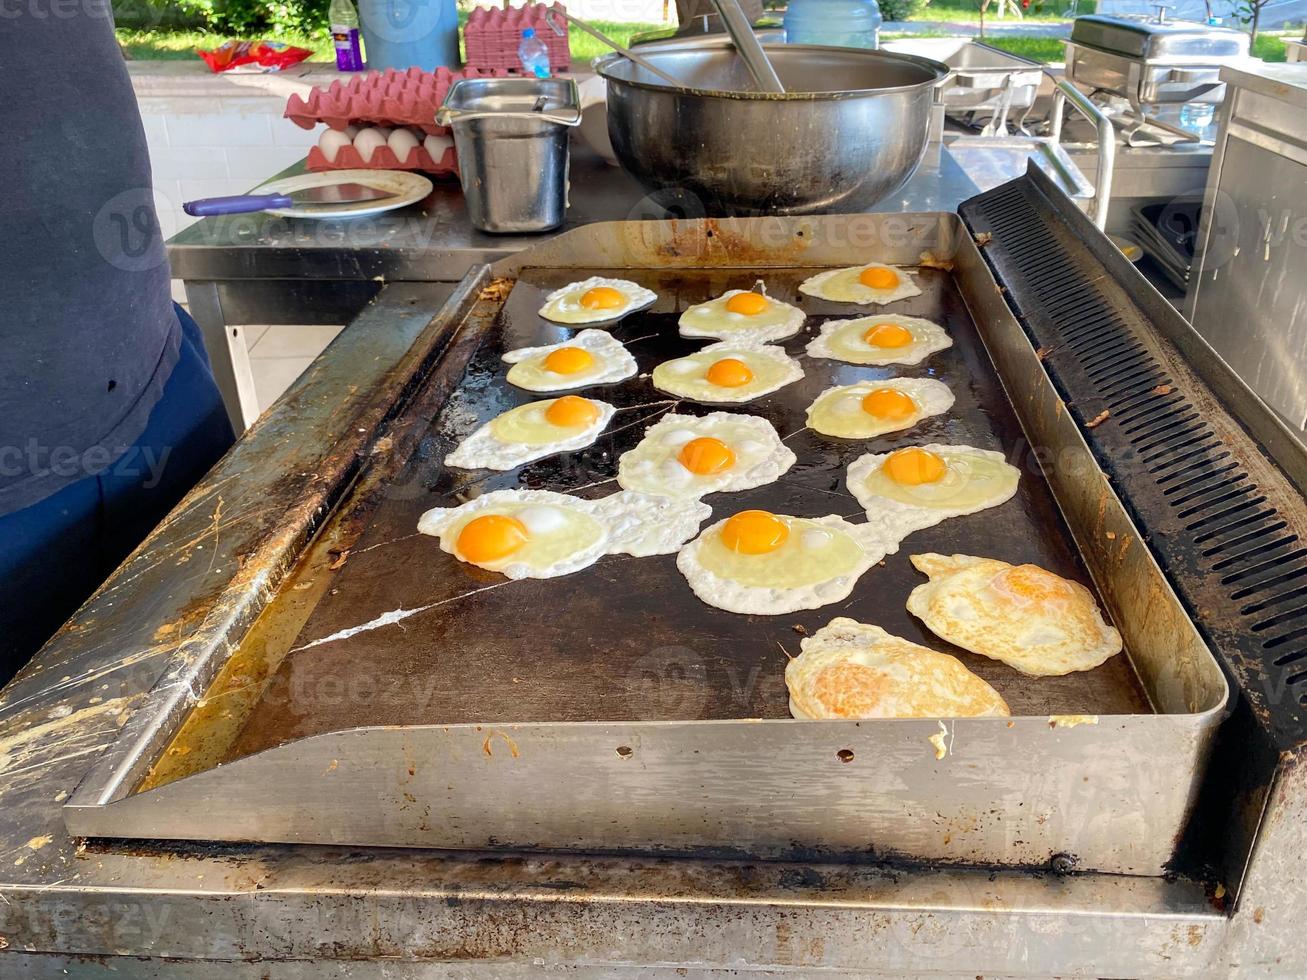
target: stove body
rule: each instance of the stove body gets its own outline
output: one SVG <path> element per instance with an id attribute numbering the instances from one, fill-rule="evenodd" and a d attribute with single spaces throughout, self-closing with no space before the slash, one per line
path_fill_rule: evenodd
<path id="1" fill-rule="evenodd" d="M 132 969 L 140 976 L 318 976 L 347 962 L 353 976 L 526 976 L 546 965 L 594 976 L 821 970 L 850 975 L 1295 976 L 1307 968 L 1295 918 L 1307 892 L 1298 862 L 1306 844 L 1302 661 L 1304 464 L 1283 428 L 1090 225 L 1033 174 L 964 205 L 959 224 L 911 214 L 824 223 L 818 243 L 803 219 L 645 224 L 620 251 L 662 256 L 668 265 L 729 254 L 754 267 L 787 268 L 873 247 L 904 264 L 940 262 L 974 248 L 997 281 L 966 295 L 970 317 L 1019 323 L 988 355 L 1021 371 L 1002 378 L 1038 446 L 1071 445 L 1090 470 L 1045 466 L 1052 486 L 1094 483 L 1094 493 L 1058 493 L 1070 527 L 1104 532 L 1077 543 L 1089 564 L 1138 562 L 1161 574 L 1156 591 L 1118 589 L 1107 575 L 1093 577 L 1120 622 L 1202 640 L 1190 654 L 1214 653 L 1220 684 L 1199 667 L 1144 683 L 1149 695 L 1214 713 L 1212 726 L 1189 727 L 1188 788 L 1170 840 L 1135 822 L 1154 855 L 1145 869 L 1052 874 L 1044 852 L 979 828 L 957 830 L 972 850 L 958 862 L 939 834 L 936 849 L 854 863 L 788 853 L 727 854 L 594 856 L 563 849 L 498 854 L 355 846 L 362 824 L 340 838 L 340 802 L 369 778 L 346 753 L 316 753 L 315 740 L 361 755 L 402 780 L 434 745 L 450 758 L 511 766 L 514 732 L 377 732 L 396 741 L 377 756 L 367 729 L 293 742 L 300 778 L 322 781 L 352 765 L 358 782 L 257 839 L 255 819 L 298 788 L 250 780 L 210 767 L 143 790 L 187 720 L 207 711 L 217 733 L 227 690 L 215 686 L 241 643 L 290 640 L 256 631 L 260 616 L 287 588 L 309 606 L 311 589 L 294 590 L 306 561 L 337 562 L 330 536 L 350 530 L 341 505 L 367 493 L 380 456 L 409 452 L 404 419 L 425 419 L 450 393 L 430 372 L 458 349 L 460 335 L 442 328 L 496 295 L 472 279 L 438 310 L 423 286 L 392 285 L 16 682 L 0 704 L 0 837 L 15 860 L 0 873 L 0 968 L 21 963 L 23 976 Z M 1047 762 L 1090 780 L 1098 772 L 1083 750 L 1129 745 L 1129 720 L 1061 727 L 1057 719 L 1038 719 L 1065 755 Z M 184 824 L 211 826 L 216 813 L 238 822 L 220 843 L 123 842 L 125 837 L 197 837 Z M 1053 823 L 1088 843 L 1089 869 L 1114 870 L 1092 827 Z M 873 733 L 823 732 L 813 725 L 813 740 L 862 738 L 854 756 L 892 746 Z M 1098 812 L 1119 839 L 1132 814 L 1115 805 Z M 963 238 L 949 252 L 919 231 L 944 227 Z M 371 831 L 415 833 L 420 820 L 402 818 Z M 727 760 L 747 755 L 748 730 L 725 748 Z M 563 239 L 535 253 L 536 263 L 558 262 Z M 552 794 L 569 796 L 568 773 L 556 772 Z M 975 860 L 988 847 L 1016 860 Z M 904 749 L 926 733 L 904 728 Z"/>

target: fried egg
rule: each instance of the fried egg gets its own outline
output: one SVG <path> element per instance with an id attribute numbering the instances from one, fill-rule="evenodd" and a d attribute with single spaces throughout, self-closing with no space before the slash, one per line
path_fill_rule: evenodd
<path id="1" fill-rule="evenodd" d="M 752 510 L 738 513 L 709 527 L 679 552 L 676 564 L 697 596 L 708 605 L 742 614 L 776 615 L 823 606 L 847 598 L 859 577 L 887 554 L 897 549 L 897 543 L 882 540 L 880 528 L 868 524 L 854 525 L 833 514 L 818 518 L 803 518 Z"/>
<path id="2" fill-rule="evenodd" d="M 767 296 L 760 280 L 754 291 L 733 289 L 712 300 L 689 307 L 679 318 L 679 334 L 690 339 L 709 337 L 740 342 L 761 343 L 790 337 L 800 332 L 806 316 L 800 309 Z"/>
<path id="3" fill-rule="evenodd" d="M 492 419 L 474 431 L 445 458 L 445 465 L 470 469 L 509 470 L 528 462 L 590 446 L 612 418 L 616 410 L 611 404 L 574 395 L 566 395 L 559 398 L 534 402 L 514 408 Z"/>
<path id="4" fill-rule="evenodd" d="M 726 341 L 709 345 L 692 354 L 660 363 L 652 372 L 652 382 L 656 388 L 679 397 L 699 402 L 727 404 L 748 402 L 803 378 L 803 368 L 781 348 L 769 345 L 747 345 Z"/>
<path id="5" fill-rule="evenodd" d="M 962 661 L 890 634 L 879 627 L 840 616 L 800 643 L 801 654 L 788 662 L 785 672 L 791 715 L 801 719 L 1009 717 L 1008 704 L 989 684 L 966 668 Z"/>
<path id="6" fill-rule="evenodd" d="M 529 391 L 549 392 L 617 382 L 633 376 L 638 371 L 635 359 L 618 340 L 603 330 L 588 329 L 565 341 L 545 346 L 515 349 L 503 355 L 502 360 L 513 365 L 506 374 L 509 383 Z"/>
<path id="7" fill-rule="evenodd" d="M 567 285 L 551 292 L 539 312 L 542 317 L 562 324 L 577 324 L 596 323 L 616 320 L 634 311 L 651 305 L 657 298 L 655 293 L 631 281 L 598 277 L 592 277 L 583 281 Z"/>
<path id="8" fill-rule="evenodd" d="M 878 365 L 900 364 L 907 365 L 918 364 L 931 354 L 951 347 L 953 341 L 940 326 L 922 318 L 893 315 L 878 315 L 822 323 L 819 335 L 807 345 L 806 352 L 810 357 L 831 359 L 853 364 Z"/>
<path id="9" fill-rule="evenodd" d="M 1121 634 L 1107 623 L 1089 589 L 1032 564 L 1014 566 L 1000 560 L 962 555 L 923 554 L 910 556 L 915 567 L 931 579 L 911 591 L 906 608 L 939 637 L 966 650 L 1000 661 L 1029 676 L 1059 676 L 1096 667 L 1122 650 Z"/>
<path id="10" fill-rule="evenodd" d="M 1001 453 L 971 447 L 930 444 L 900 449 L 890 453 L 862 455 L 848 467 L 845 486 L 867 513 L 868 522 L 885 524 L 887 533 L 894 533 L 899 541 L 911 533 L 940 523 L 949 518 L 971 514 L 1000 505 L 1015 496 L 1021 471 L 1007 463 Z"/>
<path id="11" fill-rule="evenodd" d="M 799 286 L 800 292 L 829 301 L 861 304 L 886 304 L 921 294 L 921 289 L 917 286 L 911 273 L 895 267 L 878 263 L 825 271 L 809 278 Z"/>
<path id="12" fill-rule="evenodd" d="M 923 419 L 946 412 L 955 402 L 949 387 L 936 379 L 896 378 L 880 381 L 863 381 L 850 385 L 832 387 L 821 393 L 807 409 L 807 426 L 820 433 L 840 438 L 863 439 L 911 428 Z"/>
<path id="13" fill-rule="evenodd" d="M 620 457 L 617 481 L 622 488 L 650 494 L 683 497 L 699 497 L 711 493 L 744 490 L 773 482 L 796 462 L 796 455 L 783 444 L 771 423 L 760 417 L 717 412 L 702 417 L 668 414 L 648 429 L 638 445 Z"/>
<path id="14" fill-rule="evenodd" d="M 461 561 L 501 573 L 511 579 L 557 577 L 585 568 L 606 554 L 623 553 L 639 557 L 673 552 L 695 534 L 712 509 L 696 500 L 676 499 L 622 491 L 600 500 L 588 500 L 546 490 L 509 489 L 490 492 L 456 507 L 429 509 L 418 521 L 418 531 L 439 538 L 441 548 Z"/>

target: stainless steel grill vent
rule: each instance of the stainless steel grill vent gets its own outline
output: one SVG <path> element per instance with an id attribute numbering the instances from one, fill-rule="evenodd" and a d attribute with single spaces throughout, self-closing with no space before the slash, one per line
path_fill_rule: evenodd
<path id="1" fill-rule="evenodd" d="M 1148 542 L 1202 628 L 1239 677 L 1260 679 L 1265 706 L 1281 728 L 1301 735 L 1307 696 L 1307 549 L 1204 416 L 1132 328 L 1147 318 L 1119 284 L 1102 276 L 1100 265 L 1087 266 L 1082 245 L 1027 181 L 1011 183 L 966 203 L 960 212 L 973 233 L 993 236 L 984 253 L 1007 292 L 1008 301 L 1043 354 L 1045 365 L 1103 467 L 1145 531 Z"/>

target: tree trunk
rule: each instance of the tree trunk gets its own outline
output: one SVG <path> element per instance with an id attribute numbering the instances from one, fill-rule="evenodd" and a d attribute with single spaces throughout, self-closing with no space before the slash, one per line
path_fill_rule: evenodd
<path id="1" fill-rule="evenodd" d="M 1252 18 L 1250 28 L 1250 40 L 1253 45 L 1257 41 L 1261 9 L 1262 4 L 1254 0 L 1250 5 L 1252 9 Z"/>

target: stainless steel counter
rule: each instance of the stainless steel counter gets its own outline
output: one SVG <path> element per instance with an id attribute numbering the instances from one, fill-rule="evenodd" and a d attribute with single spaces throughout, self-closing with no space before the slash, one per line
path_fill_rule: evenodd
<path id="1" fill-rule="evenodd" d="M 475 264 L 489 263 L 569 229 L 598 221 L 704 216 L 698 202 L 671 195 L 650 196 L 622 170 L 608 165 L 579 141 L 574 141 L 570 179 L 571 206 L 563 229 L 541 235 L 490 235 L 471 228 L 457 181 L 438 181 L 432 195 L 418 205 L 374 218 L 333 221 L 310 221 L 259 214 L 202 219 L 168 242 L 173 275 L 184 280 L 189 308 L 204 332 L 216 376 L 238 432 L 258 416 L 243 326 L 258 324 L 346 324 L 388 281 L 456 282 Z M 920 168 L 900 191 L 873 207 L 873 211 L 951 211 L 978 190 L 945 149 L 932 143 Z M 277 176 L 303 172 L 300 164 Z"/>

